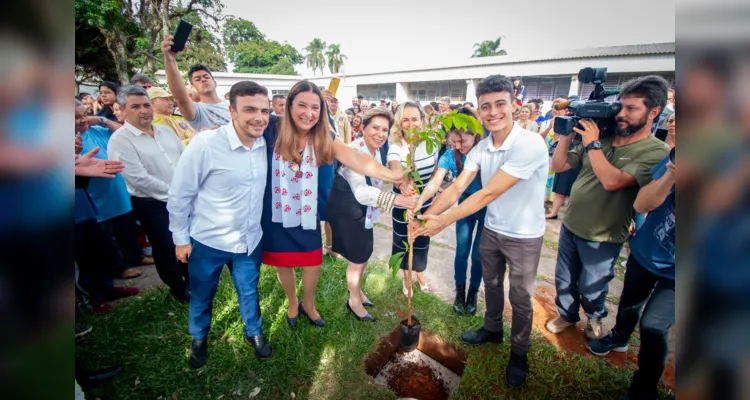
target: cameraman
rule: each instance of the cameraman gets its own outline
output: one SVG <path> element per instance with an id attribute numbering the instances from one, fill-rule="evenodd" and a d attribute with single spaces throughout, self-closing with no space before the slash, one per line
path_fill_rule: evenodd
<path id="1" fill-rule="evenodd" d="M 561 136 L 551 162 L 552 170 L 559 173 L 582 165 L 581 171 L 573 186 L 569 203 L 560 232 L 558 255 L 555 274 L 556 300 L 559 316 L 545 324 L 548 331 L 557 334 L 579 321 L 579 305 L 583 306 L 588 319 L 584 335 L 591 340 L 601 337 L 603 332 L 602 319 L 608 315 L 605 305 L 609 282 L 614 276 L 614 265 L 628 235 L 628 229 L 632 221 L 632 210 L 639 188 L 646 186 L 652 179 L 651 169 L 669 153 L 669 148 L 649 132 L 653 121 L 659 116 L 667 100 L 667 82 L 660 76 L 638 77 L 626 83 L 621 90 L 619 98 L 623 109 L 616 115 L 617 128 L 614 137 L 600 138 L 598 125 L 592 120 L 582 119 L 574 131 L 581 135 L 582 142 L 568 151 L 573 135 Z"/>

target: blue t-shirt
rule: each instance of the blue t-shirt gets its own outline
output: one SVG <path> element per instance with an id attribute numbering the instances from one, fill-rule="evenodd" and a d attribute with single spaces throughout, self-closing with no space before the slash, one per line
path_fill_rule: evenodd
<path id="1" fill-rule="evenodd" d="M 453 176 L 457 178 L 459 174 L 458 169 L 455 162 L 454 153 L 455 150 L 449 148 L 440 158 L 438 164 L 438 168 L 445 169 L 452 172 Z M 481 189 L 481 184 L 479 178 L 479 173 L 477 175 L 464 192 L 461 197 L 461 201 L 469 196 L 473 194 Z M 461 155 L 461 159 L 464 164 L 467 156 Z"/>
<path id="2" fill-rule="evenodd" d="M 75 207 L 74 222 L 77 224 L 96 217 L 97 213 L 96 207 L 88 194 L 85 189 L 75 189 Z"/>
<path id="3" fill-rule="evenodd" d="M 96 206 L 98 210 L 97 220 L 100 222 L 122 215 L 132 210 L 130 198 L 125 181 L 121 174 L 117 174 L 114 178 L 91 178 L 87 191 Z M 99 152 L 94 158 L 108 160 L 107 149 L 108 143 L 112 133 L 109 129 L 98 126 L 91 126 L 86 132 L 82 134 L 82 154 L 92 150 L 96 147 L 101 147 Z"/>
<path id="4" fill-rule="evenodd" d="M 651 272 L 659 276 L 674 280 L 675 276 L 675 191 L 673 186 L 671 192 L 660 206 L 649 212 L 643 225 L 637 231 L 630 243 L 631 253 L 638 262 Z M 652 168 L 653 181 L 660 179 L 667 170 L 666 165 L 668 161 L 668 156 Z"/>

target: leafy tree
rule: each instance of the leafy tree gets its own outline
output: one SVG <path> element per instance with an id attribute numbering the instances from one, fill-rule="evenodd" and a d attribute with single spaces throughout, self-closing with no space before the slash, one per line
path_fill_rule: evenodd
<path id="1" fill-rule="evenodd" d="M 340 45 L 336 44 L 332 44 L 327 48 L 326 54 L 328 61 L 328 66 L 331 73 L 338 73 L 343 65 L 346 58 L 348 57 L 340 52 Z"/>
<path id="2" fill-rule="evenodd" d="M 265 35 L 255 26 L 253 22 L 241 18 L 231 17 L 226 20 L 223 29 L 223 39 L 224 45 L 228 48 L 247 41 L 262 41 L 266 40 Z"/>
<path id="3" fill-rule="evenodd" d="M 295 75 L 294 65 L 302 62 L 302 57 L 294 47 L 286 43 L 282 44 L 273 40 L 268 40 L 251 21 L 233 17 L 228 19 L 224 26 L 223 33 L 223 42 L 226 48 L 228 57 L 234 65 L 234 72 L 249 73 Z"/>
<path id="4" fill-rule="evenodd" d="M 322 76 L 326 65 L 326 59 L 324 55 L 324 52 L 327 46 L 325 42 L 318 38 L 314 38 L 308 45 L 304 50 L 306 53 L 305 57 L 306 61 L 308 67 L 313 70 L 314 74 L 317 69 L 320 69 Z"/>
<path id="5" fill-rule="evenodd" d="M 282 75 L 298 75 L 290 58 L 282 58 L 278 63 L 269 69 L 269 74 Z"/>
<path id="6" fill-rule="evenodd" d="M 471 58 L 505 55 L 507 55 L 506 51 L 500 48 L 501 46 L 501 40 L 505 37 L 501 36 L 494 40 L 486 40 L 480 43 L 474 43 L 474 53 Z"/>
<path id="7" fill-rule="evenodd" d="M 406 157 L 406 168 L 402 167 L 404 179 L 414 186 L 419 196 L 419 188 L 414 184 L 418 182 L 423 185 L 415 163 L 415 153 L 420 144 L 424 142 L 428 155 L 438 150 L 445 139 L 447 133 L 454 129 L 479 134 L 484 132 L 481 123 L 473 117 L 463 114 L 459 114 L 457 109 L 447 113 L 436 116 L 435 120 L 425 125 L 422 130 L 411 129 L 405 133 L 405 140 L 408 146 L 409 152 Z M 389 264 L 394 278 L 395 278 L 405 256 L 408 257 L 408 271 L 405 275 L 407 291 L 407 325 L 412 327 L 412 287 L 413 243 L 415 239 L 413 232 L 413 225 L 409 222 L 407 240 L 403 242 L 405 251 L 394 254 L 389 258 Z M 404 220 L 407 221 L 407 210 L 404 210 Z M 415 215 L 421 215 L 421 210 L 415 210 Z M 423 226 L 427 221 L 422 221 Z"/>
<path id="8" fill-rule="evenodd" d="M 144 73 L 152 74 L 161 60 L 157 55 L 160 42 L 164 35 L 169 33 L 172 25 L 181 18 L 190 19 L 198 16 L 199 26 L 204 28 L 203 19 L 217 24 L 222 18 L 221 13 L 224 7 L 219 0 L 189 0 L 186 6 L 172 4 L 172 0 L 75 0 L 75 10 L 76 28 L 92 28 L 98 30 L 116 71 L 117 81 L 124 83 L 128 81 L 133 66 L 140 66 Z M 76 48 L 87 46 L 76 37 Z M 201 36 L 200 27 L 195 34 Z"/>

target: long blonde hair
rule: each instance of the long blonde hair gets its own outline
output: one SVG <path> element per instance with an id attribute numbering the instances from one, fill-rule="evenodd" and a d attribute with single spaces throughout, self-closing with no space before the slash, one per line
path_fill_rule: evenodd
<path id="1" fill-rule="evenodd" d="M 415 101 L 406 101 L 398 106 L 397 110 L 394 117 L 394 122 L 391 131 L 390 138 L 391 136 L 390 142 L 391 144 L 400 145 L 404 145 L 404 133 L 401 128 L 401 121 L 405 107 L 418 108 L 422 121 L 423 125 L 426 124 L 426 113 L 424 109 L 420 103 Z"/>
<path id="2" fill-rule="evenodd" d="M 319 120 L 311 129 L 307 136 L 308 144 L 312 146 L 318 165 L 333 163 L 334 154 L 333 147 L 333 140 L 330 133 L 331 129 L 328 118 L 328 109 L 321 92 L 318 87 L 308 81 L 303 80 L 294 85 L 291 89 L 286 98 L 286 116 L 282 118 L 280 126 L 278 130 L 275 146 L 275 152 L 281 156 L 283 160 L 293 162 L 299 164 L 302 162 L 302 156 L 298 151 L 299 133 L 291 115 L 292 105 L 295 98 L 299 93 L 306 92 L 313 92 L 319 97 L 320 103 L 320 115 Z"/>

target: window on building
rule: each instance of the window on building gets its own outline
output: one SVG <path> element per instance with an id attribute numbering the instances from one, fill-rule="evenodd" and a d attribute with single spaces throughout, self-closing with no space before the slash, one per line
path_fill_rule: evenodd
<path id="1" fill-rule="evenodd" d="M 558 97 L 567 97 L 570 89 L 570 76 L 566 76 L 562 77 L 523 77 L 523 83 L 526 88 L 524 98 L 524 102 L 528 100 L 538 98 L 547 101 L 551 101 Z"/>
<path id="2" fill-rule="evenodd" d="M 369 102 L 378 102 L 382 99 L 391 100 L 395 100 L 396 96 L 396 83 L 390 84 L 381 84 L 359 85 L 357 87 L 357 94 L 363 96 Z"/>
<path id="3" fill-rule="evenodd" d="M 279 95 L 287 96 L 289 92 L 289 90 L 272 90 L 272 96 Z"/>
<path id="4" fill-rule="evenodd" d="M 409 83 L 409 91 L 408 95 L 409 99 L 417 101 L 440 101 L 440 98 L 446 96 L 450 97 L 452 102 L 463 102 L 466 98 L 466 82 L 463 80 L 453 80 L 451 81 L 425 82 L 415 82 Z"/>

